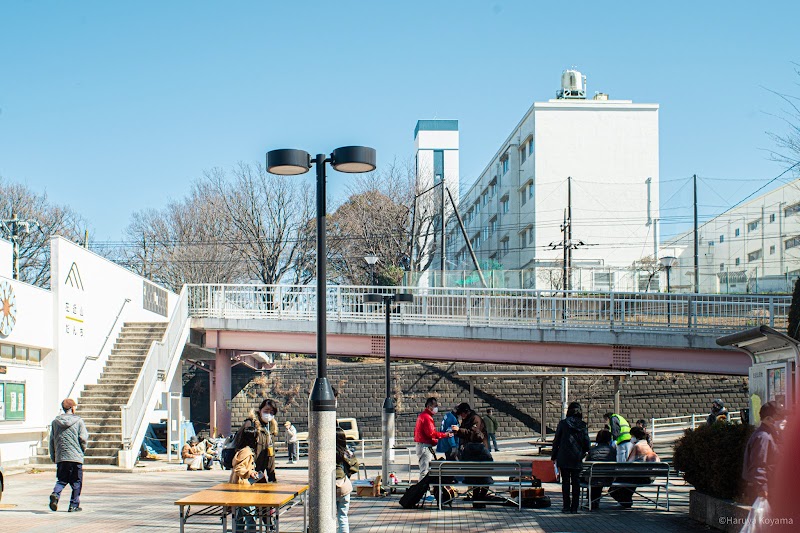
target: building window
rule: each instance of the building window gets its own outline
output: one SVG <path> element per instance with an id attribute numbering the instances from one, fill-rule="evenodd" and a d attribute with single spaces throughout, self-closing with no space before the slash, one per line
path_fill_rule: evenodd
<path id="1" fill-rule="evenodd" d="M 482 231 L 483 237 L 482 235 L 482 240 L 487 240 L 489 236 L 489 228 L 490 227 L 487 226 L 483 227 Z"/>
<path id="2" fill-rule="evenodd" d="M 771 245 L 769 249 L 769 251 L 770 255 L 774 255 L 776 250 L 776 246 L 775 245 Z"/>
<path id="3" fill-rule="evenodd" d="M 735 237 L 738 237 L 740 234 L 740 230 L 741 229 L 737 228 L 735 230 Z"/>
<path id="4" fill-rule="evenodd" d="M 496 181 L 496 178 L 490 182 L 489 187 L 489 198 L 493 198 L 496 193 L 497 179 Z"/>
<path id="5" fill-rule="evenodd" d="M 507 155 L 507 153 L 503 160 L 501 160 L 502 172 L 503 175 L 507 173 L 509 169 L 509 159 Z"/>
<path id="6" fill-rule="evenodd" d="M 525 162 L 527 158 L 527 154 L 526 145 L 523 145 L 520 149 L 520 154 L 521 164 L 525 163 Z"/>
<path id="7" fill-rule="evenodd" d="M 474 235 L 474 236 L 472 240 L 472 245 L 473 249 L 476 249 L 480 247 L 481 243 L 481 236 L 480 232 L 479 232 Z"/>
<path id="8" fill-rule="evenodd" d="M 748 223 L 747 228 L 749 233 L 757 229 L 761 221 L 761 219 L 759 219 Z"/>
<path id="9" fill-rule="evenodd" d="M 719 242 L 722 243 L 724 242 L 724 235 L 720 235 L 719 238 Z"/>
<path id="10" fill-rule="evenodd" d="M 503 255 L 507 254 L 509 251 L 509 241 L 508 236 L 501 241 L 501 250 Z"/>
<path id="11" fill-rule="evenodd" d="M 738 266 L 740 265 L 740 258 L 736 258 L 735 261 L 735 265 Z"/>
<path id="12" fill-rule="evenodd" d="M 509 199 L 507 195 L 501 199 L 501 212 L 505 214 L 509 212 Z"/>
<path id="13" fill-rule="evenodd" d="M 522 232 L 519 235 L 520 245 L 520 247 L 522 250 L 525 246 L 527 242 L 527 235 L 528 231 L 527 229 Z"/>
<path id="14" fill-rule="evenodd" d="M 490 231 L 490 235 L 493 235 L 497 230 L 497 218 L 495 215 L 490 221 L 490 227 L 489 225 Z"/>
<path id="15" fill-rule="evenodd" d="M 444 173 L 443 150 L 434 150 L 433 173 L 434 171 L 434 184 L 442 181 Z"/>
<path id="16" fill-rule="evenodd" d="M 531 155 L 533 154 L 533 139 L 531 138 L 528 142 L 528 154 Z"/>
<path id="17" fill-rule="evenodd" d="M 520 191 L 520 206 L 524 206 L 526 204 L 527 200 L 527 196 L 526 192 L 523 187 L 523 189 L 524 190 Z"/>
<path id="18" fill-rule="evenodd" d="M 720 263 L 720 272 L 724 272 L 725 268 L 725 264 L 724 263 Z"/>
<path id="19" fill-rule="evenodd" d="M 476 201 L 476 202 L 474 205 L 475 216 L 479 214 L 481 210 L 481 206 L 480 201 Z"/>
<path id="20" fill-rule="evenodd" d="M 594 290 L 607 292 L 612 290 L 613 281 L 611 272 L 594 272 Z"/>
<path id="21" fill-rule="evenodd" d="M 759 259 L 763 256 L 762 249 L 759 249 L 759 250 L 752 252 L 748 254 L 748 262 L 751 262 Z"/>
<path id="22" fill-rule="evenodd" d="M 785 241 L 785 249 L 788 249 L 796 247 L 800 245 L 800 236 L 796 236 L 792 238 Z"/>
<path id="23" fill-rule="evenodd" d="M 530 228 L 528 232 L 529 238 L 529 244 L 533 244 L 534 240 L 534 233 L 532 228 Z"/>
<path id="24" fill-rule="evenodd" d="M 797 203 L 790 206 L 787 206 L 784 210 L 784 216 L 787 217 L 796 213 L 800 212 L 800 203 Z"/>
<path id="25" fill-rule="evenodd" d="M 41 351 L 38 349 L 30 348 L 8 344 L 2 344 L 0 347 L 0 360 L 4 363 L 14 363 L 38 366 L 41 360 Z"/>
<path id="26" fill-rule="evenodd" d="M 713 247 L 715 245 L 715 241 L 708 241 L 708 245 L 709 247 Z"/>
<path id="27" fill-rule="evenodd" d="M 484 190 L 481 196 L 481 202 L 483 206 L 486 206 L 487 202 L 488 192 L 488 190 Z"/>
<path id="28" fill-rule="evenodd" d="M 777 216 L 773 213 L 774 214 L 770 214 L 769 222 L 772 223 L 775 221 L 776 217 Z"/>

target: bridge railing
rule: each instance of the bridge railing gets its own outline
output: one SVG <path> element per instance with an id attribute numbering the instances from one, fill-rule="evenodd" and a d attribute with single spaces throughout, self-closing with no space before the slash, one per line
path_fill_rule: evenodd
<path id="1" fill-rule="evenodd" d="M 382 322 L 385 318 L 380 307 L 363 303 L 363 296 L 368 293 L 408 292 L 414 295 L 414 303 L 402 304 L 393 319 L 393 323 L 542 328 L 633 330 L 715 331 L 722 332 L 764 325 L 782 329 L 787 327 L 791 296 L 639 293 L 616 292 L 592 293 L 569 291 L 506 289 L 335 286 L 328 287 L 327 304 L 329 321 L 364 322 Z M 187 285 L 190 316 L 201 318 L 312 320 L 316 317 L 316 287 L 304 285 L 253 285 L 206 284 Z"/>

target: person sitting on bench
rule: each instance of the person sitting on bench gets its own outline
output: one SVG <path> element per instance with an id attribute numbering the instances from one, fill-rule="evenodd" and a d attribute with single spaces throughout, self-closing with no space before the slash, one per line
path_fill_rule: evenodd
<path id="1" fill-rule="evenodd" d="M 592 462 L 616 462 L 616 450 L 611 444 L 612 436 L 609 430 L 603 429 L 597 432 L 595 442 L 596 444 L 590 448 L 586 460 Z M 595 510 L 599 508 L 599 502 L 602 495 L 603 488 L 611 485 L 613 478 L 593 478 L 590 489 L 591 509 Z M 588 482 L 588 479 L 583 480 Z"/>
<path id="2" fill-rule="evenodd" d="M 637 427 L 632 427 L 630 433 L 633 446 L 628 456 L 627 462 L 660 462 L 660 458 L 647 444 L 644 429 Z M 613 487 L 609 490 L 609 494 L 624 508 L 630 508 L 632 505 L 632 497 L 636 490 L 631 487 Z M 624 478 L 617 478 L 616 481 L 625 483 L 646 485 L 653 482 L 653 478 L 647 477 L 628 477 Z"/>
<path id="3" fill-rule="evenodd" d="M 469 403 L 460 403 L 456 409 L 456 415 L 462 419 L 461 426 L 455 425 L 451 426 L 452 433 L 460 439 L 459 460 L 464 461 L 494 461 L 488 449 L 488 444 L 486 427 L 481 417 L 471 409 Z M 473 501 L 485 500 L 488 494 L 488 487 L 475 487 L 472 491 L 472 497 Z M 487 484 L 492 482 L 491 477 L 477 477 L 473 478 L 467 477 L 464 483 Z M 485 503 L 473 503 L 474 508 L 485 508 Z"/>

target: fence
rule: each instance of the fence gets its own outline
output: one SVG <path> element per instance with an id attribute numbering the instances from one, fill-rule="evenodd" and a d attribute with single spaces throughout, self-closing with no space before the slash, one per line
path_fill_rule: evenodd
<path id="1" fill-rule="evenodd" d="M 381 307 L 364 303 L 364 294 L 410 292 L 415 301 L 401 306 L 391 321 L 406 324 L 582 329 L 641 330 L 712 331 L 716 334 L 764 325 L 786 330 L 791 297 L 772 295 L 656 294 L 628 292 L 589 293 L 581 291 L 566 291 L 507 289 L 334 286 L 328 288 L 326 302 L 329 321 L 337 321 L 381 323 L 385 320 Z M 314 320 L 316 316 L 316 287 L 297 285 L 187 285 L 189 312 L 192 317 L 203 318 Z"/>

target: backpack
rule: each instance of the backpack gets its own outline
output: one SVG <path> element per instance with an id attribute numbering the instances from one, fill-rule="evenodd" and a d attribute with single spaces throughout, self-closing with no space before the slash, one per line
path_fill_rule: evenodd
<path id="1" fill-rule="evenodd" d="M 417 507 L 420 502 L 426 495 L 430 487 L 430 473 L 416 484 L 409 487 L 400 499 L 399 504 L 405 509 L 411 509 Z"/>

